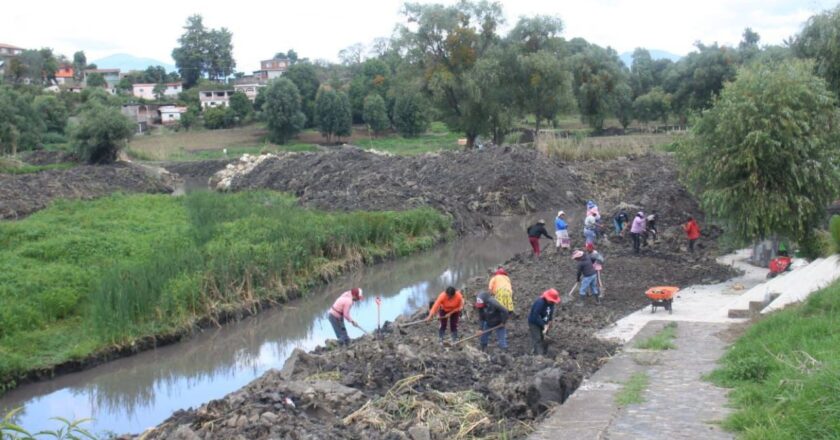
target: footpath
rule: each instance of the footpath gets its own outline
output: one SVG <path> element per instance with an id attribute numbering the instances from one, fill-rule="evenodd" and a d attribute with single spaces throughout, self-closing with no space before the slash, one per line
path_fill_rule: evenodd
<path id="1" fill-rule="evenodd" d="M 720 423 L 729 413 L 725 390 L 703 380 L 704 376 L 716 368 L 716 364 L 731 341 L 728 337 L 734 326 L 745 322 L 750 314 L 730 314 L 731 305 L 744 301 L 740 297 L 760 289 L 765 283 L 766 270 L 745 263 L 750 251 L 741 251 L 718 259 L 721 264 L 731 265 L 744 272 L 741 276 L 713 285 L 691 286 L 682 289 L 673 302 L 673 315 L 659 307 L 654 314 L 649 306 L 620 320 L 614 325 L 599 332 L 598 337 L 617 340 L 625 344 L 623 349 L 581 385 L 567 401 L 553 410 L 529 438 L 535 440 L 578 439 L 727 439 L 734 437 L 720 428 Z M 671 321 L 676 322 L 673 350 L 644 350 L 635 347 L 638 343 L 658 333 Z M 620 394 L 627 396 L 628 382 L 638 385 L 637 402 L 621 405 L 616 401 Z"/>

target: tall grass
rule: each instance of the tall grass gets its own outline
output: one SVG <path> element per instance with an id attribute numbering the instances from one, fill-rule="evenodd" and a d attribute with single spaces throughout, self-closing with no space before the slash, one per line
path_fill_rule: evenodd
<path id="1" fill-rule="evenodd" d="M 179 331 L 224 312 L 253 306 L 264 301 L 285 301 L 291 292 L 299 293 L 316 282 L 329 279 L 347 268 L 392 255 L 402 255 L 431 246 L 450 234 L 450 219 L 430 209 L 396 212 L 330 213 L 304 209 L 290 196 L 269 192 L 222 194 L 203 192 L 180 198 L 158 195 L 117 195 L 92 201 L 64 201 L 19 222 L 0 223 L 0 384 L 8 384 L 20 373 L 88 355 L 107 346 L 127 344 L 137 338 Z"/>
<path id="2" fill-rule="evenodd" d="M 720 368 L 711 374 L 711 379 L 716 383 L 733 389 L 729 396 L 736 410 L 724 423 L 725 427 L 738 433 L 741 438 L 749 439 L 838 438 L 840 431 L 840 281 L 814 294 L 803 305 L 778 312 L 753 325 L 734 345 L 722 360 Z"/>
<path id="3" fill-rule="evenodd" d="M 626 156 L 642 155 L 659 150 L 661 145 L 673 143 L 675 135 L 668 134 L 634 135 L 596 137 L 587 137 L 582 135 L 571 137 L 564 137 L 552 132 L 541 132 L 538 136 L 535 143 L 537 149 L 550 157 L 556 157 L 562 160 L 571 161 L 598 160 L 609 160 Z"/>

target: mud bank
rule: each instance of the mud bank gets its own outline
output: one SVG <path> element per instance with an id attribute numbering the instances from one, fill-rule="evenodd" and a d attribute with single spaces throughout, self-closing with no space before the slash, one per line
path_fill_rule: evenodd
<path id="1" fill-rule="evenodd" d="M 367 335 L 345 349 L 329 344 L 310 353 L 295 352 L 281 371 L 274 370 L 239 391 L 195 409 L 180 411 L 142 437 L 148 439 L 186 438 L 227 439 L 309 438 L 438 439 L 466 436 L 520 438 L 528 434 L 547 409 L 564 401 L 584 379 L 598 369 L 615 350 L 616 346 L 593 337 L 594 332 L 648 303 L 643 290 L 654 284 L 684 285 L 715 282 L 732 276 L 730 268 L 716 264 L 708 254 L 689 256 L 668 251 L 668 244 L 646 248 L 640 256 L 632 255 L 628 243 L 618 239 L 600 246 L 609 259 L 603 276 L 607 291 L 600 305 L 565 295 L 574 283 L 574 264 L 568 255 L 549 250 L 539 261 L 522 254 L 505 263 L 513 283 L 518 317 L 508 322 L 510 348 L 505 353 L 492 346 L 487 354 L 479 351 L 475 340 L 455 346 L 443 346 L 437 340 L 437 322 L 399 330 L 389 323 L 379 339 Z M 538 294 L 550 286 L 563 291 L 563 299 L 548 337 L 548 356 L 532 356 L 525 315 Z M 471 335 L 478 327 L 470 306 L 460 330 L 463 337 Z M 486 277 L 473 279 L 467 286 L 468 303 L 472 305 L 477 291 L 486 287 Z M 419 310 L 405 320 L 421 318 L 426 310 Z"/>
<path id="2" fill-rule="evenodd" d="M 34 173 L 15 175 L 0 174 L 0 219 L 14 219 L 23 217 L 46 207 L 55 199 L 90 199 L 118 192 L 163 193 L 170 193 L 174 190 L 172 184 L 153 175 L 143 168 L 127 163 L 118 163 L 113 165 L 102 165 L 98 166 L 82 165 L 68 169 L 42 171 Z M 33 163 L 43 163 L 48 160 L 39 156 Z"/>

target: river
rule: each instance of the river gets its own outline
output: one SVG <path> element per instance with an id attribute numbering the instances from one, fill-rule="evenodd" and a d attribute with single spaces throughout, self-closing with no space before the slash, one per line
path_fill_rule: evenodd
<path id="1" fill-rule="evenodd" d="M 337 295 L 350 287 L 359 286 L 364 289 L 365 299 L 353 306 L 352 315 L 368 330 L 376 329 L 377 309 L 374 297 L 381 296 L 380 317 L 383 322 L 428 306 L 428 302 L 448 285 L 461 286 L 474 276 L 486 277 L 490 268 L 520 252 L 529 250 L 524 228 L 540 216 L 535 215 L 524 218 L 496 218 L 494 232 L 482 237 L 469 236 L 413 256 L 359 269 L 309 293 L 306 297 L 235 323 L 202 332 L 182 342 L 113 361 L 91 369 L 20 387 L 0 398 L 0 409 L 4 413 L 14 408 L 22 407 L 14 421 L 32 432 L 59 427 L 50 417 L 62 417 L 72 419 L 93 418 L 85 427 L 96 433 L 138 433 L 163 421 L 176 410 L 195 407 L 239 389 L 271 368 L 280 368 L 294 348 L 310 350 L 335 337 L 325 315 Z M 351 338 L 361 336 L 360 330 L 348 327 Z M 543 217 L 551 224 L 551 215 L 546 213 Z"/>

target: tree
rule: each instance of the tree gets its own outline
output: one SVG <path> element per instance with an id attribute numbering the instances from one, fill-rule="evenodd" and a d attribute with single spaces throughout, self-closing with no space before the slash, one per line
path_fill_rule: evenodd
<path id="1" fill-rule="evenodd" d="M 232 33 L 224 27 L 219 30 L 204 28 L 202 15 L 193 15 L 188 18 L 183 33 L 179 39 L 179 46 L 172 50 L 172 55 L 184 83 L 185 88 L 193 87 L 204 74 L 211 80 L 227 77 L 232 74 L 236 65 L 232 53 Z"/>
<path id="2" fill-rule="evenodd" d="M 315 68 L 310 62 L 302 62 L 291 65 L 284 76 L 293 82 L 297 87 L 301 96 L 301 100 L 302 110 L 306 116 L 307 120 L 307 126 L 314 126 L 315 122 L 315 101 L 320 84 Z"/>
<path id="3" fill-rule="evenodd" d="M 510 32 L 507 37 L 508 41 L 517 46 L 525 53 L 534 53 L 542 51 L 556 52 L 563 44 L 562 40 L 559 36 L 563 29 L 562 21 L 559 17 L 538 15 L 531 17 L 521 17 L 515 26 Z"/>
<path id="4" fill-rule="evenodd" d="M 229 106 L 239 124 L 244 123 L 253 112 L 253 105 L 246 95 L 241 92 L 235 92 L 231 97 L 229 101 Z"/>
<path id="5" fill-rule="evenodd" d="M 74 77 L 77 81 L 81 81 L 83 77 L 83 73 L 87 66 L 87 60 L 84 51 L 76 51 L 73 56 L 73 61 Z"/>
<path id="6" fill-rule="evenodd" d="M 107 86 L 107 83 L 102 74 L 98 72 L 91 72 L 86 75 L 86 79 L 85 81 L 87 86 L 93 88 L 102 88 Z"/>
<path id="7" fill-rule="evenodd" d="M 351 135 L 352 126 L 352 118 L 350 102 L 346 94 L 329 89 L 321 89 L 316 99 L 316 113 L 317 125 L 320 132 L 326 139 L 328 143 L 332 142 L 333 136 L 339 137 Z"/>
<path id="8" fill-rule="evenodd" d="M 203 112 L 204 126 L 209 129 L 221 129 L 233 127 L 236 123 L 236 114 L 230 107 L 224 106 L 217 107 L 208 108 Z"/>
<path id="9" fill-rule="evenodd" d="M 234 72 L 236 65 L 233 55 L 232 34 L 229 30 L 224 27 L 218 30 L 213 29 L 208 33 L 208 37 L 206 42 L 207 48 L 206 71 L 210 80 L 215 80 L 225 78 L 229 76 Z"/>
<path id="10" fill-rule="evenodd" d="M 630 79 L 630 84 L 633 90 L 633 98 L 649 93 L 650 89 L 658 84 L 655 77 L 655 65 L 648 50 L 643 48 L 638 48 L 633 51 Z"/>
<path id="11" fill-rule="evenodd" d="M 306 118 L 301 110 L 301 99 L 297 87 L 289 80 L 285 78 L 278 78 L 269 82 L 263 93 L 265 101 L 262 106 L 263 116 L 268 126 L 270 140 L 279 144 L 283 144 L 298 133 L 304 126 Z"/>
<path id="12" fill-rule="evenodd" d="M 581 120 L 597 131 L 602 130 L 606 117 L 615 107 L 615 96 L 616 90 L 620 83 L 624 81 L 621 63 L 614 50 L 602 48 L 594 45 L 590 45 L 580 53 L 576 54 L 572 60 L 574 83 L 574 93 L 578 104 Z"/>
<path id="13" fill-rule="evenodd" d="M 673 101 L 672 108 L 684 114 L 691 110 L 702 110 L 711 106 L 713 97 L 719 93 L 725 83 L 734 79 L 738 65 L 739 57 L 737 51 L 725 46 L 720 46 L 716 43 L 708 46 L 698 42 L 696 46 L 698 50 L 689 54 L 674 65 L 666 75 L 664 83 L 665 90 L 673 95 Z"/>
<path id="14" fill-rule="evenodd" d="M 515 89 L 518 105 L 525 113 L 534 115 L 536 122 L 535 130 L 539 132 L 543 119 L 553 120 L 560 112 L 567 111 L 573 108 L 574 102 L 571 96 L 571 88 L 572 78 L 568 70 L 556 56 L 548 51 L 543 50 L 537 52 L 520 55 L 511 64 L 510 68 L 515 71 L 515 76 L 509 84 L 499 83 L 498 87 Z"/>
<path id="15" fill-rule="evenodd" d="M 104 106 L 99 104 L 95 104 L 83 111 L 80 115 L 80 122 L 72 130 L 72 139 L 78 156 L 83 160 L 92 164 L 113 163 L 117 158 L 120 150 L 125 146 L 135 130 L 134 123 L 121 113 L 118 108 Z"/>
<path id="16" fill-rule="evenodd" d="M 55 73 L 58 68 L 58 61 L 54 55 L 52 49 L 47 48 L 43 48 L 39 50 L 25 50 L 18 56 L 9 61 L 9 70 L 6 74 L 16 83 L 20 83 L 27 79 L 31 84 L 46 85 L 55 80 Z"/>
<path id="17" fill-rule="evenodd" d="M 46 129 L 45 125 L 39 114 L 31 104 L 33 98 L 17 91 L 9 86 L 0 86 L 0 152 L 14 155 L 20 150 L 26 150 L 31 149 L 41 142 L 42 136 Z"/>
<path id="18" fill-rule="evenodd" d="M 354 77 L 350 84 L 349 91 L 349 97 L 352 108 L 354 122 L 363 122 L 363 108 L 366 97 L 375 92 L 384 98 L 389 87 L 391 74 L 389 67 L 384 61 L 377 59 L 368 59 L 361 64 L 359 71 Z"/>
<path id="19" fill-rule="evenodd" d="M 407 52 L 408 58 L 422 69 L 423 90 L 430 98 L 439 116 L 450 129 L 466 134 L 468 148 L 473 148 L 477 135 L 489 131 L 490 117 L 477 99 L 482 95 L 469 89 L 467 77 L 477 62 L 499 39 L 496 30 L 503 21 L 501 4 L 484 1 L 476 3 L 464 0 L 452 6 L 433 4 L 407 3 L 402 11 L 411 27 L 403 26 L 401 30 L 403 46 Z"/>
<path id="20" fill-rule="evenodd" d="M 627 81 L 621 81 L 615 88 L 613 100 L 613 113 L 616 117 L 624 130 L 626 130 L 632 121 L 634 116 L 633 111 L 633 91 Z"/>
<path id="21" fill-rule="evenodd" d="M 648 92 L 636 98 L 633 103 L 633 113 L 635 117 L 639 122 L 644 123 L 659 120 L 665 123 L 670 112 L 671 96 L 665 92 L 661 87 L 655 87 Z"/>
<path id="22" fill-rule="evenodd" d="M 385 130 L 390 126 L 390 122 L 388 118 L 387 111 L 384 99 L 379 95 L 375 93 L 371 93 L 364 101 L 364 109 L 363 113 L 364 117 L 364 121 L 375 134 L 377 134 Z"/>
<path id="23" fill-rule="evenodd" d="M 705 112 L 694 128 L 694 142 L 680 149 L 679 156 L 688 179 L 700 192 L 700 200 L 707 211 L 727 222 L 732 232 L 741 239 L 767 238 L 778 233 L 805 242 L 811 239 L 814 227 L 823 221 L 826 207 L 840 191 L 840 153 L 837 148 L 839 116 L 832 93 L 828 91 L 825 81 L 812 74 L 812 64 L 800 61 L 789 61 L 775 66 L 757 64 L 739 70 L 736 80 L 726 85 L 711 109 Z"/>
<path id="24" fill-rule="evenodd" d="M 153 93 L 157 100 L 160 101 L 164 99 L 166 89 L 166 85 L 162 83 L 158 83 L 157 85 L 156 83 L 153 89 Z"/>
<path id="25" fill-rule="evenodd" d="M 791 46 L 797 57 L 814 59 L 815 73 L 825 79 L 836 96 L 840 98 L 840 37 L 840 5 L 835 8 L 810 17 L 801 32 L 793 40 Z"/>
<path id="26" fill-rule="evenodd" d="M 742 63 L 746 63 L 752 61 L 761 52 L 758 44 L 760 40 L 760 35 L 747 26 L 742 35 L 742 40 L 739 44 L 738 49 L 740 53 Z"/>
<path id="27" fill-rule="evenodd" d="M 68 111 L 66 105 L 54 95 L 42 95 L 36 97 L 33 103 L 34 110 L 41 116 L 45 124 L 46 131 L 55 133 L 64 134 L 68 119 Z"/>
<path id="28" fill-rule="evenodd" d="M 200 112 L 193 106 L 189 106 L 186 112 L 182 113 L 179 122 L 179 126 L 187 130 L 194 126 Z"/>
<path id="29" fill-rule="evenodd" d="M 403 90 L 398 93 L 394 105 L 394 125 L 398 132 L 404 137 L 415 137 L 425 132 L 429 126 L 428 104 L 419 92 L 408 90 Z"/>

